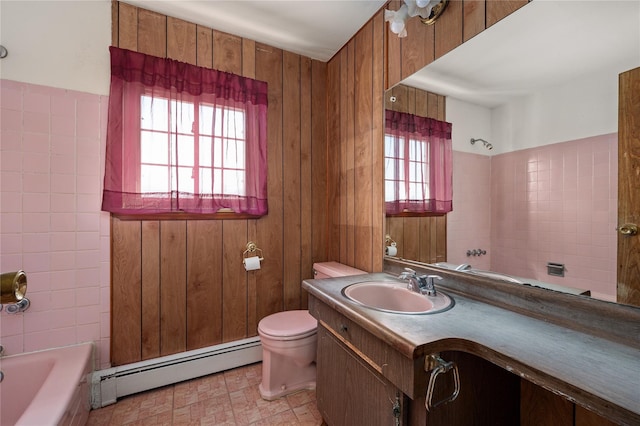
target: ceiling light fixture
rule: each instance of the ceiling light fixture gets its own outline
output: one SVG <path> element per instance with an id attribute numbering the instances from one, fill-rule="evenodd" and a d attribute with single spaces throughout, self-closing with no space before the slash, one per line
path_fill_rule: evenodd
<path id="1" fill-rule="evenodd" d="M 400 37 L 407 37 L 406 22 L 411 17 L 419 16 L 422 23 L 428 25 L 432 25 L 444 11 L 449 1 L 450 0 L 404 0 L 404 4 L 397 11 L 385 10 L 385 21 L 389 23 L 390 30 Z"/>

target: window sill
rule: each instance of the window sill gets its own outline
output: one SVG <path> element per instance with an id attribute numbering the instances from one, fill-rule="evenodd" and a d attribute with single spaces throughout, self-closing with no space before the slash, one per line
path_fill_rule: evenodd
<path id="1" fill-rule="evenodd" d="M 246 214 L 244 213 L 237 213 L 229 211 L 222 211 L 224 212 L 210 213 L 206 213 L 202 214 L 198 213 L 174 212 L 169 213 L 133 214 L 112 214 L 112 216 L 117 218 L 120 220 L 161 220 L 165 221 L 176 220 L 237 220 L 258 219 L 264 216 Z"/>
<path id="2" fill-rule="evenodd" d="M 394 214 L 390 214 L 386 213 L 386 217 L 441 217 L 446 216 L 447 213 L 425 212 L 410 212 L 406 211 L 408 212 L 403 212 Z"/>

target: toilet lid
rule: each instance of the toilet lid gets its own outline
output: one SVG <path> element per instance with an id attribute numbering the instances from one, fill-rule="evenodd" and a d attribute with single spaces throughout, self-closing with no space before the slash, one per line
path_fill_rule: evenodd
<path id="1" fill-rule="evenodd" d="M 290 311 L 286 311 L 273 314 L 266 317 L 261 320 L 258 325 L 259 332 L 272 336 L 285 338 L 287 337 L 307 335 L 316 332 L 317 326 L 317 320 L 309 314 L 307 310 L 294 310 Z"/>

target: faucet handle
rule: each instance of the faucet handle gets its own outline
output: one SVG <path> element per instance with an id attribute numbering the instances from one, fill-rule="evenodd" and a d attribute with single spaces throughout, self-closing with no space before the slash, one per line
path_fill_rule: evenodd
<path id="1" fill-rule="evenodd" d="M 403 272 L 399 274 L 399 278 L 404 279 L 410 278 L 412 277 L 416 277 L 417 275 L 416 271 L 413 270 L 407 267 L 405 267 L 405 272 Z"/>

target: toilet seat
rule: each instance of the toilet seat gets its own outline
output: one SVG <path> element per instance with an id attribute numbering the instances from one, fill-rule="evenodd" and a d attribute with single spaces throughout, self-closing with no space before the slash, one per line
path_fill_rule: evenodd
<path id="1" fill-rule="evenodd" d="M 316 334 L 317 330 L 317 320 L 309 314 L 307 310 L 294 310 L 290 311 L 279 312 L 268 316 L 259 321 L 258 328 L 259 333 L 275 340 L 293 340 L 302 339 Z"/>

